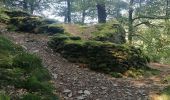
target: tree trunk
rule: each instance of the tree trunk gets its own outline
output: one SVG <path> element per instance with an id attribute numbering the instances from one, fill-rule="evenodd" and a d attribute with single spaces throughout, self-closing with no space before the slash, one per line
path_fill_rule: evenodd
<path id="1" fill-rule="evenodd" d="M 31 4 L 30 7 L 30 13 L 33 14 L 34 12 L 34 4 Z"/>
<path id="2" fill-rule="evenodd" d="M 128 22 L 129 20 L 129 24 L 128 28 L 129 26 L 128 33 L 128 39 L 130 44 L 132 44 L 132 41 L 133 37 L 132 39 L 134 29 L 133 28 L 133 6 L 134 0 L 130 0 L 129 11 L 129 15 Z"/>
<path id="3" fill-rule="evenodd" d="M 67 0 L 67 19 L 68 23 L 71 23 L 71 1 L 69 0 Z"/>
<path id="4" fill-rule="evenodd" d="M 84 24 L 85 20 L 86 13 L 84 9 L 82 12 L 82 24 Z"/>
<path id="5" fill-rule="evenodd" d="M 97 7 L 98 17 L 98 22 L 101 23 L 106 23 L 106 17 L 107 17 L 105 5 L 103 2 L 103 4 L 99 4 L 99 3 L 95 6 Z"/>
<path id="6" fill-rule="evenodd" d="M 22 7 L 23 5 L 23 10 L 26 11 L 28 11 L 28 5 L 27 0 L 23 0 L 23 4 Z"/>
<path id="7" fill-rule="evenodd" d="M 166 20 L 170 19 L 169 18 L 169 9 L 170 11 L 169 6 L 170 1 L 168 0 L 166 0 L 166 18 L 167 16 Z"/>

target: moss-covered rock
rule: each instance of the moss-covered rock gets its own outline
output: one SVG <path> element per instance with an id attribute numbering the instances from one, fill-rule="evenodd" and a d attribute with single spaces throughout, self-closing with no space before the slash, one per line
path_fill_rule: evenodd
<path id="1" fill-rule="evenodd" d="M 13 17 L 12 19 L 11 17 L 10 24 L 11 24 L 15 26 L 17 28 L 16 31 L 32 32 L 34 32 L 34 29 L 42 24 L 42 22 L 40 18 L 38 17 Z"/>
<path id="2" fill-rule="evenodd" d="M 30 17 L 33 16 L 28 13 L 20 10 L 9 10 L 5 9 L 4 12 L 6 14 L 10 17 L 12 18 L 13 17 Z"/>
<path id="3" fill-rule="evenodd" d="M 126 42 L 125 37 L 125 31 L 124 29 L 119 23 L 115 22 L 110 22 L 103 24 L 99 24 L 94 27 L 96 27 L 96 31 L 92 32 L 93 38 L 94 40 L 101 41 L 107 41 L 118 44 L 122 44 Z"/>
<path id="4" fill-rule="evenodd" d="M 47 33 L 51 35 L 58 33 L 63 34 L 64 32 L 64 28 L 61 26 L 57 24 L 45 24 L 43 25 L 42 25 L 36 28 L 35 31 L 37 33 Z"/>
<path id="5" fill-rule="evenodd" d="M 8 23 L 10 21 L 10 17 L 5 13 L 4 12 L 5 9 L 0 7 L 0 22 L 3 23 Z"/>
<path id="6" fill-rule="evenodd" d="M 122 73 L 126 71 L 131 68 L 140 69 L 142 69 L 147 68 L 148 58 L 149 57 L 145 56 L 141 50 L 130 46 L 123 45 L 119 45 L 109 42 L 104 42 L 88 40 L 83 40 L 77 37 L 70 36 L 66 35 L 58 35 L 54 37 L 53 37 L 49 43 L 49 46 L 55 50 L 56 51 L 61 53 L 64 57 L 73 62 L 82 63 L 84 63 L 88 65 L 91 69 L 104 72 L 107 73 L 114 72 L 118 72 Z"/>

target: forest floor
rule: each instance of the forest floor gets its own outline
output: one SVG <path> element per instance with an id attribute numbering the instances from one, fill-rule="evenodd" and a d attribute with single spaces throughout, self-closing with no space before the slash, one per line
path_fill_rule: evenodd
<path id="1" fill-rule="evenodd" d="M 103 74 L 92 71 L 86 68 L 80 67 L 77 65 L 69 62 L 57 53 L 55 53 L 50 49 L 47 46 L 47 42 L 49 39 L 49 37 L 45 35 L 24 33 L 20 33 L 10 32 L 6 31 L 3 27 L 0 26 L 1 33 L 0 34 L 2 34 L 10 39 L 16 43 L 19 44 L 29 52 L 34 53 L 41 57 L 46 68 L 49 70 L 53 77 L 53 81 L 57 91 L 62 100 L 148 100 L 148 98 L 152 98 L 152 100 L 159 100 L 157 96 L 160 91 L 166 86 L 169 84 L 167 83 L 163 83 L 162 81 L 166 76 L 170 75 L 170 66 L 166 65 L 156 64 L 154 63 L 150 64 L 151 67 L 157 69 L 161 71 L 160 74 L 153 76 L 135 79 L 136 78 L 114 78 L 108 75 Z"/>

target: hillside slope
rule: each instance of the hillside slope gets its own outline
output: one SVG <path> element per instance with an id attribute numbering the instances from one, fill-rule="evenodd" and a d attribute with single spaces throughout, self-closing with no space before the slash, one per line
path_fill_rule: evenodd
<path id="1" fill-rule="evenodd" d="M 57 87 L 57 93 L 60 94 L 62 100 L 62 98 L 66 100 L 97 100 L 95 99 L 104 100 L 108 100 L 112 99 L 117 100 L 124 100 L 128 98 L 130 100 L 134 100 L 141 99 L 145 100 L 149 99 L 151 94 L 159 93 L 162 89 L 163 88 L 169 84 L 162 83 L 162 79 L 163 79 L 170 73 L 170 68 L 166 68 L 169 69 L 169 70 L 162 70 L 159 75 L 153 76 L 148 76 L 149 74 L 146 77 L 137 79 L 131 78 L 114 78 L 110 76 L 92 71 L 86 68 L 81 67 L 69 62 L 60 55 L 60 54 L 52 52 L 48 47 L 47 44 L 48 40 L 48 36 L 42 35 L 36 35 L 28 33 L 19 34 L 14 32 L 5 32 L 4 35 L 11 38 L 14 41 L 19 44 L 23 46 L 27 51 L 36 53 L 38 55 L 42 58 L 43 62 L 43 63 L 48 69 L 53 76 L 55 87 Z M 158 99 L 154 99 L 152 100 L 156 100 Z"/>

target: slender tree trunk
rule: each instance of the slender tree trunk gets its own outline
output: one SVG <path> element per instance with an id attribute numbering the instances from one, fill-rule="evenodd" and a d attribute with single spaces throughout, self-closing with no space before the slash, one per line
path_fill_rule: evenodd
<path id="1" fill-rule="evenodd" d="M 33 14 L 34 12 L 34 4 L 31 4 L 30 7 L 30 13 Z"/>
<path id="2" fill-rule="evenodd" d="M 67 0 L 67 19 L 68 23 L 71 23 L 71 1 L 69 0 Z"/>
<path id="3" fill-rule="evenodd" d="M 97 7 L 98 17 L 98 22 L 101 23 L 106 23 L 106 17 L 107 17 L 105 5 L 104 3 L 100 3 L 99 5 L 99 3 L 95 6 Z"/>
<path id="4" fill-rule="evenodd" d="M 64 23 L 67 23 L 67 15 L 65 15 L 64 18 Z"/>
<path id="5" fill-rule="evenodd" d="M 84 24 L 85 20 L 86 13 L 84 9 L 82 12 L 82 24 Z"/>
<path id="6" fill-rule="evenodd" d="M 23 9 L 24 11 L 28 11 L 28 5 L 27 0 L 23 0 Z"/>
<path id="7" fill-rule="evenodd" d="M 133 25 L 133 6 L 134 0 L 130 0 L 129 11 L 129 18 L 128 19 L 129 23 L 128 27 L 129 25 L 128 34 L 128 39 L 130 44 L 132 44 L 132 40 L 133 38 L 132 37 L 134 33 L 132 32 L 134 32 Z"/>
<path id="8" fill-rule="evenodd" d="M 166 20 L 168 20 L 169 16 L 169 11 L 170 13 L 169 9 L 170 11 L 169 6 L 170 1 L 168 0 L 166 0 Z"/>

